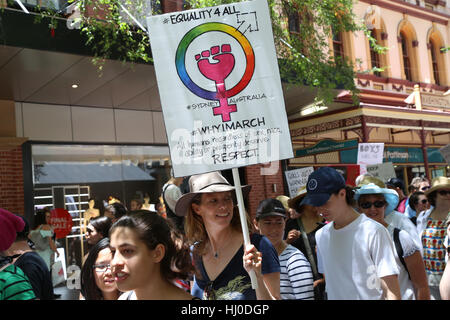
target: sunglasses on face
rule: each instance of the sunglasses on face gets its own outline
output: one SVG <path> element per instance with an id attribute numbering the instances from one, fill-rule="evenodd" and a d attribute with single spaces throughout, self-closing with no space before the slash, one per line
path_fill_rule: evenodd
<path id="1" fill-rule="evenodd" d="M 431 186 L 425 186 L 420 189 L 421 191 L 425 191 L 431 188 L 429 187 Z"/>
<path id="2" fill-rule="evenodd" d="M 438 193 L 442 196 L 450 195 L 450 190 L 442 190 L 438 191 Z"/>
<path id="3" fill-rule="evenodd" d="M 429 201 L 426 199 L 421 199 L 423 200 L 418 201 L 420 200 L 415 201 L 415 204 L 420 204 L 418 203 L 425 204 Z"/>
<path id="4" fill-rule="evenodd" d="M 385 201 L 379 200 L 378 201 L 372 202 L 365 202 L 360 204 L 360 207 L 364 209 L 368 209 L 372 207 L 372 205 L 376 207 L 374 208 L 382 208 L 386 203 Z"/>

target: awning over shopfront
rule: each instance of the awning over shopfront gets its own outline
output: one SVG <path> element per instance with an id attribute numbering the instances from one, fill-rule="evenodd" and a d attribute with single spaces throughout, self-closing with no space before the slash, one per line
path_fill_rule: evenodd
<path id="1" fill-rule="evenodd" d="M 35 166 L 35 183 L 44 184 L 74 184 L 128 181 L 152 181 L 156 180 L 152 175 L 152 169 L 145 170 L 132 164 L 128 165 L 120 162 L 111 163 L 111 162 L 82 163 L 58 162 L 47 162 L 47 163 Z"/>

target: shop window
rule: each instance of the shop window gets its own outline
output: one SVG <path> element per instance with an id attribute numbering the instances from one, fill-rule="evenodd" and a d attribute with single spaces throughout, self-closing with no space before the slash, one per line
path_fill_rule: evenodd
<path id="1" fill-rule="evenodd" d="M 143 203 L 147 193 L 150 197 L 150 204 L 158 204 L 162 186 L 170 177 L 169 148 L 165 146 L 130 146 L 108 145 L 77 145 L 33 144 L 31 148 L 32 158 L 32 170 L 34 206 L 35 210 L 46 207 L 50 209 L 61 208 L 66 209 L 72 217 L 73 225 L 72 232 L 64 239 L 58 239 L 59 247 L 64 248 L 66 257 L 66 265 L 74 264 L 81 266 L 82 257 L 88 252 L 89 247 L 84 237 L 84 213 L 89 207 L 89 200 L 94 199 L 96 209 L 103 215 L 105 205 L 114 197 L 129 209 L 131 200 L 138 199 Z"/>

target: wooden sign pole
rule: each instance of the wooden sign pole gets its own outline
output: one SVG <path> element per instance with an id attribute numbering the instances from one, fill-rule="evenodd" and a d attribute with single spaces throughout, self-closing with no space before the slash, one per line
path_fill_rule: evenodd
<path id="1" fill-rule="evenodd" d="M 238 168 L 232 168 L 233 179 L 236 193 L 236 197 L 238 202 L 238 206 L 240 218 L 244 240 L 244 248 L 251 244 L 250 239 L 246 215 L 243 198 Z M 250 276 L 252 287 L 253 289 L 257 289 L 258 285 L 255 272 L 252 269 L 249 274 Z"/>

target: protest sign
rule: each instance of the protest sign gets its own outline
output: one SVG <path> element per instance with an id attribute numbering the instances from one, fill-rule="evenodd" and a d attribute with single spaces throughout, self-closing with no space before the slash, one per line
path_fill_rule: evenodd
<path id="1" fill-rule="evenodd" d="M 253 1 L 234 3 L 213 7 L 189 10 L 148 17 L 147 22 L 150 41 L 174 176 L 187 176 L 232 168 L 245 246 L 250 244 L 237 167 L 276 161 L 293 157 L 292 148 L 271 25 L 269 10 L 266 0 Z M 257 289 L 255 273 L 251 271 L 252 288 Z"/>
<path id="2" fill-rule="evenodd" d="M 255 0 L 212 7 L 170 13 L 147 18 L 148 29 L 174 175 L 177 177 L 233 168 L 285 159 L 293 157 L 291 142 L 274 43 L 268 6 L 266 0 Z"/>
<path id="3" fill-rule="evenodd" d="M 314 171 L 314 167 L 307 167 L 303 168 L 292 170 L 285 171 L 286 180 L 287 182 L 289 191 L 289 195 L 291 198 L 296 196 L 300 188 L 306 185 L 308 178 L 309 175 Z"/>
<path id="4" fill-rule="evenodd" d="M 366 166 L 367 172 L 371 174 L 375 177 L 379 179 L 384 182 L 388 181 L 391 178 L 395 178 L 396 176 L 395 170 L 392 162 L 388 162 L 388 163 L 377 164 L 373 165 L 368 165 Z"/>
<path id="5" fill-rule="evenodd" d="M 450 144 L 447 144 L 447 145 L 439 149 L 440 152 L 442 156 L 446 161 L 449 165 L 450 163 Z"/>
<path id="6" fill-rule="evenodd" d="M 365 164 L 367 165 L 384 163 L 383 162 L 384 143 L 359 143 L 358 146 L 358 154 L 357 163 L 360 164 Z"/>
<path id="7" fill-rule="evenodd" d="M 360 174 L 364 174 L 367 173 L 367 165 L 371 165 L 376 164 L 383 163 L 384 147 L 384 143 L 359 143 L 358 146 L 357 164 L 361 165 L 360 166 Z"/>

